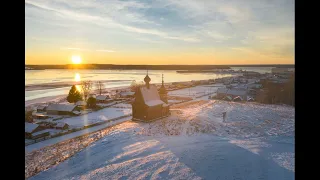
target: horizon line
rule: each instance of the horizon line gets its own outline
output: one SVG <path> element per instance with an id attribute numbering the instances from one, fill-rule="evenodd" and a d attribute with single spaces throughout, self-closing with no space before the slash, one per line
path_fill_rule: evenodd
<path id="1" fill-rule="evenodd" d="M 256 65 L 260 65 L 258 66 L 267 65 L 296 65 L 294 64 L 191 64 L 155 64 L 151 65 L 141 64 L 104 64 L 94 63 L 92 64 L 25 64 L 25 66 L 56 66 L 71 65 L 76 66 L 93 65 L 108 65 L 125 66 L 236 66 L 251 65 L 249 66 Z"/>

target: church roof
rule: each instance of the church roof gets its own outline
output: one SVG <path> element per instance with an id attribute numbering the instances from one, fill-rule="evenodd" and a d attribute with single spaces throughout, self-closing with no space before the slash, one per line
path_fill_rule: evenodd
<path id="1" fill-rule="evenodd" d="M 150 85 L 150 86 L 148 89 L 146 86 L 140 87 L 140 90 L 144 101 L 146 105 L 150 106 L 154 106 L 164 104 L 164 102 L 160 100 L 160 98 L 159 94 L 155 85 Z"/>

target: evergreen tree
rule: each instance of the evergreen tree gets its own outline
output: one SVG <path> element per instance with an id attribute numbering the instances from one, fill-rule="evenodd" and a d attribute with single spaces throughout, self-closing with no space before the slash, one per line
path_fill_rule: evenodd
<path id="1" fill-rule="evenodd" d="M 96 98 L 90 97 L 89 97 L 87 101 L 87 106 L 90 108 L 92 108 L 96 107 Z"/>
<path id="2" fill-rule="evenodd" d="M 82 100 L 82 96 L 81 94 L 77 89 L 75 85 L 74 84 L 71 88 L 67 97 L 67 101 L 70 103 L 74 103 L 80 100 Z"/>

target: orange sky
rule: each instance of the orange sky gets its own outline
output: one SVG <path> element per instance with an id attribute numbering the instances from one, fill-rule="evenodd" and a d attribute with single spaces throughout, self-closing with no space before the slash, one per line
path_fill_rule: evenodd
<path id="1" fill-rule="evenodd" d="M 176 1 L 172 0 L 150 1 L 131 0 L 125 1 L 90 1 L 84 2 L 76 0 L 70 0 L 60 3 L 50 0 L 27 0 L 25 4 L 25 64 L 70 64 L 72 55 L 80 55 L 83 63 L 94 64 L 210 64 L 294 64 L 294 1 L 239 1 L 235 0 L 230 3 L 215 0 L 207 1 L 202 0 L 192 1 Z"/>

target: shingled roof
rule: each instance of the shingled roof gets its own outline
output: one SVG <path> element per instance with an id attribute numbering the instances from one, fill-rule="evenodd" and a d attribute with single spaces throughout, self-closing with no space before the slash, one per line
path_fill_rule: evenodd
<path id="1" fill-rule="evenodd" d="M 158 95 L 157 87 L 154 85 L 150 85 L 150 87 L 148 88 L 144 86 L 142 87 L 140 87 L 141 93 L 144 101 L 146 105 L 151 106 L 153 106 L 165 104 L 160 98 L 159 93 Z"/>

